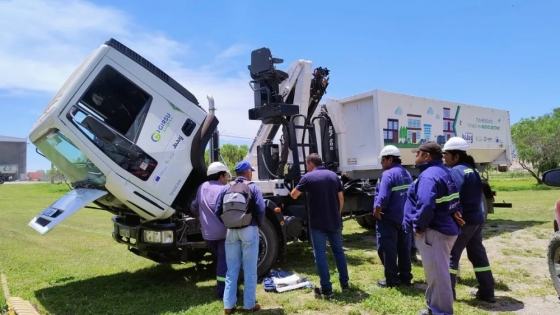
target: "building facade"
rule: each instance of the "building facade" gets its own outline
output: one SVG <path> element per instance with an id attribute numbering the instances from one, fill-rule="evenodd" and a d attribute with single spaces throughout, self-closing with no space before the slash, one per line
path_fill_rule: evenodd
<path id="1" fill-rule="evenodd" d="M 0 170 L 2 173 L 10 171 L 10 167 L 17 164 L 17 174 L 13 180 L 21 179 L 26 180 L 27 176 L 27 141 L 25 138 L 21 138 L 5 136 L 0 136 L 0 167 L 5 168 L 5 171 Z"/>

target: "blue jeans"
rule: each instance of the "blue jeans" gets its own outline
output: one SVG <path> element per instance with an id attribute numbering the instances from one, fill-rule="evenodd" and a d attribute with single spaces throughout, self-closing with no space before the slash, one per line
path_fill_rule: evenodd
<path id="1" fill-rule="evenodd" d="M 410 283 L 412 279 L 411 268 L 410 234 L 405 232 L 401 224 L 398 224 L 386 218 L 380 220 L 376 220 L 377 249 L 379 257 L 384 267 L 386 283 L 390 286 Z"/>
<path id="2" fill-rule="evenodd" d="M 241 265 L 244 272 L 244 291 L 243 295 L 244 299 L 244 309 L 251 309 L 255 306 L 256 300 L 257 272 L 258 251 L 259 239 L 259 231 L 257 226 L 248 226 L 248 227 L 237 229 L 228 229 L 226 235 L 225 246 L 227 269 L 223 302 L 226 309 L 232 309 L 235 305 L 237 301 L 237 282 Z"/>
<path id="3" fill-rule="evenodd" d="M 326 293 L 332 292 L 332 285 L 330 281 L 330 276 L 326 253 L 326 243 L 328 239 L 332 253 L 333 253 L 339 275 L 339 280 L 341 285 L 344 286 L 348 284 L 349 279 L 346 259 L 342 245 L 342 238 L 341 229 L 329 231 L 325 230 L 311 230 L 311 236 L 313 245 L 316 268 L 320 278 L 320 283 L 322 291 Z"/>

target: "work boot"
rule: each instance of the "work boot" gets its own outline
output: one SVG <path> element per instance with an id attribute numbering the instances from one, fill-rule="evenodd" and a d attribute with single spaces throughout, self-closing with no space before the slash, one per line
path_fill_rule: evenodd
<path id="1" fill-rule="evenodd" d="M 388 284 L 386 280 L 381 280 L 377 281 L 377 286 L 383 288 L 388 288 L 401 286 L 401 283 L 393 284 Z"/>
<path id="2" fill-rule="evenodd" d="M 243 312 L 248 313 L 250 313 L 255 312 L 260 310 L 261 308 L 260 304 L 256 303 L 255 303 L 254 307 L 250 309 L 243 309 Z"/>
<path id="3" fill-rule="evenodd" d="M 316 299 L 317 298 L 321 298 L 321 297 L 325 299 L 330 299 L 334 297 L 334 293 L 331 291 L 323 291 L 323 290 L 319 288 L 315 288 L 314 291 Z"/>
<path id="4" fill-rule="evenodd" d="M 475 297 L 476 299 L 487 302 L 488 303 L 496 303 L 496 301 L 495 296 L 481 296 L 478 292 L 478 290 L 473 290 L 472 292 L 471 290 L 471 295 Z"/>
<path id="5" fill-rule="evenodd" d="M 234 308 L 228 309 L 224 309 L 224 314 L 233 314 L 234 310 L 235 312 L 235 306 Z"/>

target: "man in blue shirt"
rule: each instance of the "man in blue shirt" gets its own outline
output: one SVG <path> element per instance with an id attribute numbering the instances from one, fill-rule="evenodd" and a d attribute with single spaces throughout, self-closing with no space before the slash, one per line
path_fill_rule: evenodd
<path id="1" fill-rule="evenodd" d="M 474 159 L 466 153 L 470 145 L 462 137 L 452 137 L 445 144 L 443 149 L 445 165 L 449 167 L 460 192 L 460 201 L 463 209 L 462 218 L 466 224 L 462 226 L 462 232 L 458 237 L 451 251 L 449 269 L 454 297 L 455 295 L 455 287 L 460 258 L 464 249 L 466 248 L 468 258 L 474 267 L 475 275 L 479 284 L 479 290 L 471 292 L 476 298 L 490 303 L 496 303 L 494 291 L 495 283 L 482 239 L 482 229 L 485 218 L 484 210 L 481 206 L 483 194 L 481 178 L 476 170 L 476 165 Z"/>
<path id="2" fill-rule="evenodd" d="M 236 166 L 234 170 L 237 176 L 234 182 L 246 182 L 251 192 L 253 202 L 249 204 L 251 210 L 252 218 L 249 226 L 241 228 L 231 229 L 227 229 L 225 245 L 227 268 L 224 296 L 224 310 L 225 314 L 232 314 L 237 300 L 237 281 L 241 265 L 244 272 L 244 289 L 243 298 L 244 311 L 249 312 L 259 311 L 262 307 L 256 302 L 257 268 L 259 245 L 259 228 L 263 223 L 265 219 L 265 205 L 261 190 L 257 185 L 251 182 L 253 169 L 248 161 L 241 161 Z M 220 193 L 216 202 L 217 207 L 215 213 L 218 218 L 222 221 L 224 195 L 231 185 L 226 185 Z"/>
<path id="3" fill-rule="evenodd" d="M 441 148 L 436 142 L 425 142 L 412 152 L 416 152 L 415 164 L 420 169 L 420 174 L 415 182 L 411 184 L 407 194 L 407 201 L 405 206 L 404 229 L 415 234 L 415 241 L 421 256 L 426 279 L 428 286 L 425 296 L 428 308 L 420 311 L 419 315 L 426 315 L 430 314 L 445 315 L 453 314 L 453 297 L 450 277 L 448 268 L 451 250 L 461 230 L 454 215 L 461 212 L 461 205 L 459 201 L 459 193 L 454 180 L 448 168 L 443 165 Z"/>
<path id="4" fill-rule="evenodd" d="M 204 182 L 198 189 L 195 200 L 191 204 L 190 209 L 193 216 L 199 218 L 201 226 L 202 235 L 209 251 L 216 261 L 217 284 L 216 297 L 223 300 L 225 285 L 225 279 L 227 268 L 225 250 L 226 227 L 224 225 L 214 213 L 217 197 L 230 177 L 229 169 L 223 164 L 219 162 L 215 162 L 210 164 L 207 171 L 208 181 Z"/>
<path id="5" fill-rule="evenodd" d="M 381 280 L 377 282 L 378 286 L 383 287 L 390 287 L 403 285 L 410 285 L 412 280 L 411 263 L 410 236 L 412 233 L 407 234 L 402 225 L 404 213 L 404 207 L 407 197 L 406 193 L 409 187 L 412 182 L 412 178 L 408 171 L 402 167 L 400 158 L 401 154 L 398 148 L 392 145 L 389 145 L 384 147 L 380 154 L 381 164 L 384 170 L 377 184 L 373 207 L 376 220 L 377 252 L 384 267 L 385 275 L 385 280 Z"/>
<path id="6" fill-rule="evenodd" d="M 322 160 L 318 154 L 312 153 L 306 159 L 306 165 L 308 172 L 303 176 L 298 184 L 291 192 L 291 197 L 295 199 L 303 192 L 305 191 L 307 200 L 309 212 L 309 216 L 308 220 L 309 224 L 317 271 L 319 273 L 321 289 L 315 289 L 316 294 L 327 298 L 331 298 L 333 294 L 326 254 L 326 241 L 329 240 L 330 247 L 335 259 L 340 281 L 341 287 L 344 290 L 349 288 L 349 279 L 346 259 L 342 245 L 342 223 L 341 212 L 344 204 L 343 189 L 342 183 L 336 174 L 322 166 Z"/>

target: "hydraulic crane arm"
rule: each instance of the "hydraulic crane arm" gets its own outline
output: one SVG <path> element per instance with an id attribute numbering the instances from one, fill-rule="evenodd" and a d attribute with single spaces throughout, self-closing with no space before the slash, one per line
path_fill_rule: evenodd
<path id="1" fill-rule="evenodd" d="M 289 143 L 287 127 L 291 119 L 298 125 L 309 124 L 322 97 L 326 92 L 329 69 L 318 68 L 312 71 L 312 61 L 298 60 L 293 62 L 286 72 L 277 70 L 273 64 L 284 62 L 280 59 L 273 58 L 268 48 L 263 48 L 253 51 L 249 69 L 252 77 L 251 86 L 255 94 L 255 107 L 249 111 L 249 119 L 263 121 L 249 149 L 247 157 L 253 165 L 257 164 L 257 152 L 256 147 L 267 141 L 273 141 L 281 127 L 282 128 L 281 151 L 279 170 L 285 165 L 289 154 Z M 302 143 L 309 143 L 309 134 L 305 134 L 303 130 L 297 129 L 295 133 L 295 139 L 301 139 Z M 298 152 L 299 160 L 304 159 L 302 152 Z M 280 170 L 278 176 L 283 177 Z"/>

